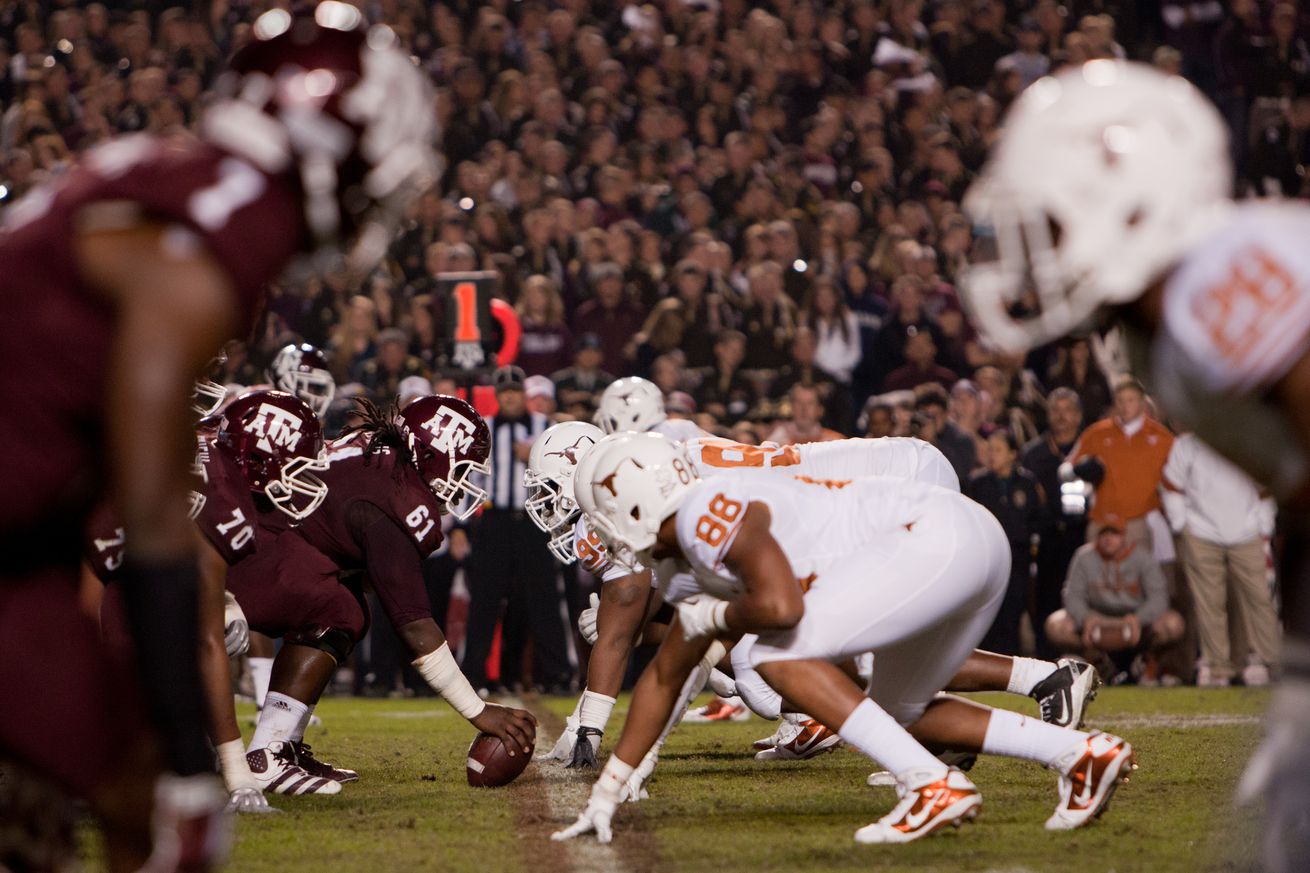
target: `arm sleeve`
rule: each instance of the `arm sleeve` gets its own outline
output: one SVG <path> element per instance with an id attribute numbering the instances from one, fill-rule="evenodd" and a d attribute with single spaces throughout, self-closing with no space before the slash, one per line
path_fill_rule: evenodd
<path id="1" fill-rule="evenodd" d="M 1148 627 L 1161 617 L 1169 606 L 1167 583 L 1158 563 L 1147 553 L 1139 553 L 1142 570 L 1142 583 L 1146 599 L 1142 606 L 1135 612 L 1143 627 Z"/>
<path id="2" fill-rule="evenodd" d="M 1064 608 L 1080 628 L 1085 622 L 1090 611 L 1087 599 L 1088 578 L 1090 569 L 1086 552 L 1078 552 L 1071 563 L 1062 594 Z"/>
<path id="3" fill-rule="evenodd" d="M 411 536 L 376 505 L 360 500 L 349 508 L 348 518 L 352 535 L 363 552 L 366 571 L 393 626 L 398 629 L 416 620 L 433 617 L 422 575 L 421 558 Z"/>

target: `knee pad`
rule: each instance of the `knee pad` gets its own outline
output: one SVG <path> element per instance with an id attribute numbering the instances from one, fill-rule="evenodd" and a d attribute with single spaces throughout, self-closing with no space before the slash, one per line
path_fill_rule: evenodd
<path id="1" fill-rule="evenodd" d="M 338 628 L 318 628 L 302 629 L 288 634 L 283 638 L 287 643 L 315 648 L 328 654 L 339 665 L 348 659 L 359 637 L 349 631 Z"/>

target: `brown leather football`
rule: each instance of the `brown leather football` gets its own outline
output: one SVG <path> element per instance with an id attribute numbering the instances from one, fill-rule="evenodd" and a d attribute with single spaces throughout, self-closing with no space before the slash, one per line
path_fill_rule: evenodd
<path id="1" fill-rule="evenodd" d="M 526 754 L 516 750 L 516 755 L 510 756 L 500 739 L 492 734 L 479 733 L 470 745 L 467 756 L 466 769 L 468 784 L 474 787 L 499 787 L 509 784 L 521 774 L 530 762 L 532 757 L 532 749 Z"/>

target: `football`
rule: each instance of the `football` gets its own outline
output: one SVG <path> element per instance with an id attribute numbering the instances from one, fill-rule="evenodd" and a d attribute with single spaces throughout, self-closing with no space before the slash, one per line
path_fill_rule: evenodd
<path id="1" fill-rule="evenodd" d="M 532 757 L 532 749 L 526 754 L 519 752 L 511 757 L 499 737 L 485 733 L 479 733 L 470 745 L 467 756 L 466 769 L 468 784 L 474 787 L 499 787 L 511 783 L 524 771 Z"/>

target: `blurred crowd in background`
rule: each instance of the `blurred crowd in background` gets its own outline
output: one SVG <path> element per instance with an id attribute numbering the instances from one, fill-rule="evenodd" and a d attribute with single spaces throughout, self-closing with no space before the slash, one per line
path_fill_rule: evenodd
<path id="1" fill-rule="evenodd" d="M 1071 621 L 1077 642 L 1093 644 L 1087 614 L 1071 617 L 1063 592 L 1077 549 L 1093 550 L 1106 527 L 1169 569 L 1165 615 L 1156 581 L 1137 585 L 1143 612 L 1127 659 L 1106 652 L 1108 675 L 1148 681 L 1193 677 L 1197 634 L 1185 548 L 1194 507 L 1160 515 L 1160 490 L 1173 439 L 1162 424 L 1133 465 L 1128 497 L 1109 461 L 1082 471 L 1097 499 L 1090 519 L 1058 471 L 1069 452 L 1103 457 L 1078 438 L 1098 421 L 1120 430 L 1127 454 L 1137 451 L 1148 399 L 1124 400 L 1084 336 L 1015 359 L 997 355 L 976 341 L 955 290 L 972 238 L 959 204 L 1016 96 L 1042 75 L 1095 58 L 1134 57 L 1189 77 L 1217 102 L 1232 127 L 1240 193 L 1302 196 L 1310 147 L 1310 14 L 1292 3 L 937 0 L 587 2 L 583 0 L 434 3 L 380 0 L 359 4 L 369 19 L 390 25 L 434 81 L 446 168 L 438 186 L 421 196 L 382 265 L 361 282 L 336 272 L 278 285 L 250 342 L 230 346 L 222 382 L 254 385 L 279 347 L 304 340 L 325 350 L 339 388 L 328 426 L 338 428 L 357 395 L 381 402 L 464 385 L 445 342 L 450 308 L 436 277 L 451 272 L 490 270 L 523 329 L 516 358 L 528 410 L 552 418 L 589 418 L 599 392 L 617 376 L 639 375 L 661 387 L 670 413 L 741 441 L 805 442 L 842 436 L 918 436 L 943 449 L 969 492 L 1001 516 L 1016 551 L 1014 592 L 991 642 L 996 648 L 1056 653 L 1048 617 Z M 251 38 L 251 21 L 274 3 L 233 1 L 97 3 L 0 0 L 0 204 L 57 175 L 84 150 L 122 132 L 186 133 L 202 111 L 222 58 Z M 1233 651 L 1202 639 L 1201 680 L 1220 683 L 1270 661 L 1267 629 L 1239 633 Z M 357 673 L 387 691 L 398 671 L 364 667 Z M 1135 657 L 1167 644 L 1180 655 L 1160 659 Z M 589 584 L 563 586 L 573 610 Z M 1268 541 L 1273 516 L 1245 540 Z M 1111 618 L 1133 598 L 1102 602 Z M 575 681 L 554 669 L 550 688 Z M 1232 615 L 1238 632 L 1253 609 Z"/>

